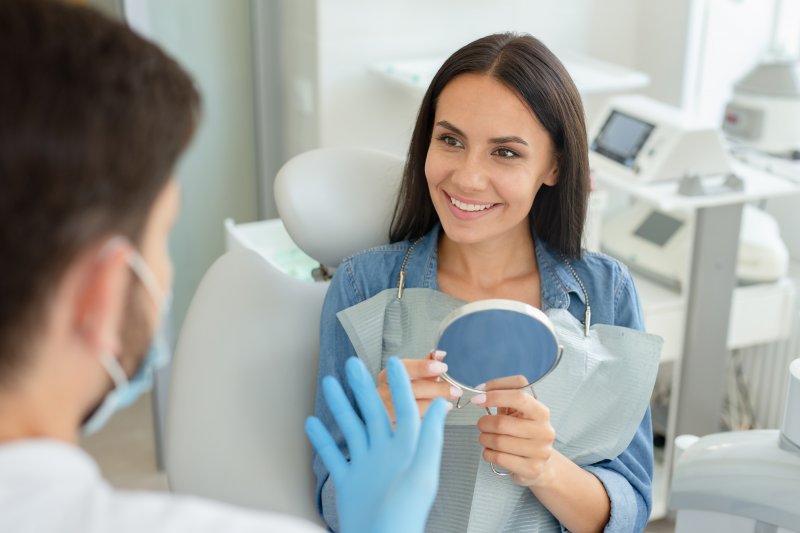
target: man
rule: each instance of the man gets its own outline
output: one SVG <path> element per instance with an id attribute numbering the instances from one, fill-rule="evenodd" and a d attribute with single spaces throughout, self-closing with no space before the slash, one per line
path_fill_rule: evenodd
<path id="1" fill-rule="evenodd" d="M 0 532 L 43 532 L 312 531 L 316 527 L 292 518 L 237 509 L 227 505 L 166 494 L 116 491 L 103 481 L 94 462 L 76 445 L 81 430 L 96 430 L 119 408 L 131 403 L 146 387 L 153 367 L 165 361 L 153 339 L 169 306 L 172 268 L 167 249 L 167 237 L 178 212 L 179 188 L 172 175 L 177 160 L 190 141 L 198 122 L 200 99 L 191 80 L 175 61 L 128 29 L 87 9 L 38 0 L 1 0 L 0 5 L 0 335 Z M 352 461 L 345 461 L 318 420 L 309 420 L 307 431 L 335 478 L 344 531 L 421 531 L 435 494 L 445 409 L 442 403 L 420 424 L 403 367 L 395 360 L 393 382 L 398 420 L 393 432 L 365 368 L 354 359 L 348 363 L 348 379 L 355 392 L 367 426 L 354 414 L 335 380 L 325 380 L 325 394 L 350 444 Z"/>

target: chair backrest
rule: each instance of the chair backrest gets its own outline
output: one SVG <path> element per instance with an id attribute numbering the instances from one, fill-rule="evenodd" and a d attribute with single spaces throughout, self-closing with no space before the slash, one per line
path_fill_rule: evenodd
<path id="1" fill-rule="evenodd" d="M 385 243 L 388 239 L 388 230 L 402 173 L 403 158 L 376 150 L 361 148 L 326 148 L 309 151 L 297 156 L 285 164 L 275 177 L 274 194 L 279 214 L 294 242 L 309 255 L 324 265 L 335 267 L 345 258 L 360 250 Z"/>
<path id="2" fill-rule="evenodd" d="M 200 284 L 188 310 L 175 352 L 167 415 L 165 457 L 170 489 L 260 509 L 283 512 L 317 521 L 310 448 L 303 430 L 305 417 L 313 413 L 319 346 L 319 318 L 327 283 L 299 280 L 280 268 L 270 257 L 287 239 L 279 219 L 238 226 L 231 221 L 225 223 L 228 252 L 213 264 Z M 402 166 L 398 157 L 370 150 L 325 149 L 299 155 L 284 166 L 276 182 L 276 197 L 287 231 L 307 254 L 327 265 L 338 265 L 341 259 L 362 248 L 385 242 Z"/>
<path id="3" fill-rule="evenodd" d="M 165 459 L 171 489 L 251 507 L 283 512 L 316 520 L 313 477 L 309 464 L 310 450 L 303 431 L 304 418 L 312 413 L 319 345 L 318 319 L 327 284 L 296 280 L 275 268 L 258 253 L 242 249 L 229 251 L 214 263 L 201 282 L 187 313 L 175 353 L 167 415 Z"/>

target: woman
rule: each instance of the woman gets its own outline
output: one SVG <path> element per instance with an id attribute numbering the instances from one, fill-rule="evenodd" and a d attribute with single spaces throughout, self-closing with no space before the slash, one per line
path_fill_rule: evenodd
<path id="1" fill-rule="evenodd" d="M 436 379 L 446 368 L 444 353 L 430 353 L 433 332 L 444 312 L 463 302 L 497 297 L 522 301 L 563 319 L 559 328 L 585 330 L 587 342 L 598 342 L 589 349 L 575 348 L 561 359 L 592 367 L 591 354 L 605 349 L 596 331 L 602 324 L 640 330 L 644 329 L 635 287 L 626 269 L 612 258 L 580 250 L 589 187 L 588 150 L 581 98 L 562 64 L 541 42 L 527 35 L 497 34 L 470 43 L 451 56 L 435 76 L 423 100 L 412 139 L 390 233 L 391 244 L 359 253 L 341 263 L 332 281 L 322 313 L 320 375 L 342 376 L 345 359 L 356 352 L 375 373 L 379 392 L 391 416 L 390 396 L 383 368 L 387 356 L 397 352 L 404 360 L 421 414 L 437 396 L 455 400 L 462 391 Z M 624 445 L 597 453 L 588 440 L 574 448 L 558 436 L 601 401 L 590 393 L 552 421 L 547 403 L 525 393 L 492 390 L 469 400 L 475 405 L 501 408 L 500 416 L 474 416 L 470 423 L 448 416 L 439 496 L 428 523 L 428 530 L 543 531 L 642 531 L 650 512 L 653 459 L 650 415 L 645 390 Z M 336 528 L 333 487 L 320 460 L 315 457 L 320 509 L 329 526 Z M 486 461 L 512 472 L 514 482 L 486 474 Z M 631 378 L 630 383 L 651 382 L 652 364 Z M 635 360 L 638 344 L 613 349 Z M 324 402 L 318 401 L 317 416 L 330 422 Z M 648 361 L 652 361 L 655 343 L 645 340 Z M 601 370 L 592 380 L 609 379 Z"/>

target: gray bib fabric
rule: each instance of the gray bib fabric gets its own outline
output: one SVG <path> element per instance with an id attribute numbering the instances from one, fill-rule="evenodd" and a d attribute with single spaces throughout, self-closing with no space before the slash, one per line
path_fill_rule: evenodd
<path id="1" fill-rule="evenodd" d="M 585 337 L 583 326 L 566 309 L 551 309 L 545 312 L 555 327 L 559 343 L 565 348 L 559 366 L 535 386 L 538 399 L 550 409 L 551 421 L 556 433 L 555 449 L 579 465 L 586 465 L 615 457 L 625 450 L 636 432 L 647 409 L 659 362 L 662 339 L 639 331 L 616 326 L 593 325 Z M 492 472 L 489 464 L 482 460 L 476 421 L 486 413 L 483 409 L 469 404 L 452 412 L 447 417 L 439 492 L 427 524 L 428 532 L 463 532 L 476 533 L 505 531 L 560 532 L 560 524 L 538 501 L 529 489 L 516 485 L 510 477 L 499 477 Z M 337 314 L 357 354 L 376 378 L 390 356 L 419 359 L 426 357 L 435 346 L 438 327 L 447 314 L 465 303 L 433 289 L 404 289 L 401 300 L 396 289 L 388 289 Z"/>

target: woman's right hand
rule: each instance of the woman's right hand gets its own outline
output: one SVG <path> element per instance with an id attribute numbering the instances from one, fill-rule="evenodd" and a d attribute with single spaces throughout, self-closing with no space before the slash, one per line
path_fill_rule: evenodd
<path id="1" fill-rule="evenodd" d="M 412 390 L 416 401 L 420 416 L 423 416 L 434 399 L 440 397 L 450 400 L 455 400 L 462 395 L 461 389 L 439 379 L 440 375 L 447 370 L 447 365 L 441 361 L 446 357 L 443 351 L 431 351 L 426 359 L 400 359 L 404 366 L 411 380 Z M 377 384 L 377 390 L 392 423 L 395 423 L 395 415 L 390 388 L 387 382 L 387 371 L 384 367 L 378 375 Z"/>

